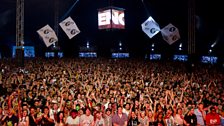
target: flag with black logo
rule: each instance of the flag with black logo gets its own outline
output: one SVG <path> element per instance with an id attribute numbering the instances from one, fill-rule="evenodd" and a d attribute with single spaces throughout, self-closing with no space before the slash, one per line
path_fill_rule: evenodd
<path id="1" fill-rule="evenodd" d="M 71 17 L 66 18 L 64 21 L 63 21 L 60 23 L 59 24 L 63 30 L 69 38 L 70 39 L 71 39 L 75 36 L 80 33 L 80 31 L 76 24 Z"/>
<path id="2" fill-rule="evenodd" d="M 141 24 L 143 32 L 149 36 L 151 38 L 155 36 L 155 35 L 159 33 L 160 29 L 160 28 L 157 22 L 150 16 L 143 24 L 142 22 L 142 26 Z"/>
<path id="3" fill-rule="evenodd" d="M 181 38 L 180 37 L 180 36 L 178 28 L 173 25 L 171 23 L 169 24 L 162 29 L 161 28 L 161 33 L 163 37 L 164 40 L 170 45 L 174 43 Z"/>
<path id="4" fill-rule="evenodd" d="M 47 47 L 51 46 L 53 44 L 58 41 L 58 40 L 57 36 L 52 28 L 48 25 L 47 25 L 43 27 L 37 31 L 37 32 L 41 38 L 44 42 Z"/>

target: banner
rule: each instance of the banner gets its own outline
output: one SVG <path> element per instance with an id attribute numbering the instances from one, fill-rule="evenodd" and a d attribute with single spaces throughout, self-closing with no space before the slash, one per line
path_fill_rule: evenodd
<path id="1" fill-rule="evenodd" d="M 160 29 L 160 28 L 157 22 L 155 22 L 155 20 L 150 16 L 143 24 L 142 22 L 142 26 L 141 24 L 143 32 L 147 34 L 150 38 L 154 37 L 155 35 L 159 33 Z"/>
<path id="2" fill-rule="evenodd" d="M 180 37 L 180 36 L 178 28 L 173 25 L 171 23 L 169 24 L 162 29 L 161 28 L 161 33 L 163 37 L 164 40 L 170 45 L 174 43 L 181 38 Z"/>
<path id="3" fill-rule="evenodd" d="M 71 17 L 69 17 L 60 23 L 59 24 L 63 30 L 69 38 L 70 39 L 71 39 L 75 36 L 80 33 L 80 31 L 76 24 Z"/>
<path id="4" fill-rule="evenodd" d="M 53 44 L 58 41 L 58 39 L 53 29 L 48 25 L 45 26 L 37 31 L 37 32 L 44 42 L 47 47 L 51 46 Z"/>

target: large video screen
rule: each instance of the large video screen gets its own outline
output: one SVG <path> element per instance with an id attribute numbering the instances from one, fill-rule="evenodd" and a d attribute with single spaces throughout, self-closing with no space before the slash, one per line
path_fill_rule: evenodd
<path id="1" fill-rule="evenodd" d="M 188 55 L 174 55 L 173 58 L 174 61 L 181 61 L 186 62 L 188 59 Z"/>
<path id="2" fill-rule="evenodd" d="M 24 57 L 31 58 L 35 57 L 35 51 L 34 46 L 23 46 L 24 52 Z M 15 58 L 16 54 L 16 46 L 13 46 L 12 53 L 12 57 Z"/>
<path id="3" fill-rule="evenodd" d="M 212 56 L 202 56 L 201 61 L 203 63 L 208 63 L 213 64 L 217 63 L 218 57 Z"/>
<path id="4" fill-rule="evenodd" d="M 79 57 L 82 58 L 96 58 L 97 57 L 97 53 L 95 52 L 79 52 Z"/>
<path id="5" fill-rule="evenodd" d="M 129 58 L 129 53 L 112 53 L 112 58 Z"/>
<path id="6" fill-rule="evenodd" d="M 124 11 L 124 9 L 106 8 L 108 9 L 100 9 L 98 12 L 98 28 L 101 29 L 112 29 L 110 28 L 119 29 L 124 29 L 125 27 Z"/>

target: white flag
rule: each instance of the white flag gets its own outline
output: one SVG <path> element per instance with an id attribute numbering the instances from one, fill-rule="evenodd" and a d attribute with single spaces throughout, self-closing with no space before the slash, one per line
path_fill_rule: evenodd
<path id="1" fill-rule="evenodd" d="M 174 43 L 175 42 L 180 39 L 180 36 L 178 28 L 173 25 L 171 23 L 169 24 L 162 29 L 161 28 L 161 33 L 162 35 L 164 40 L 170 45 Z"/>
<path id="2" fill-rule="evenodd" d="M 45 26 L 37 31 L 37 32 L 43 40 L 46 46 L 48 47 L 52 45 L 54 43 L 58 41 L 58 39 L 53 29 L 48 25 Z"/>
<path id="3" fill-rule="evenodd" d="M 69 17 L 60 23 L 59 24 L 63 30 L 69 38 L 70 39 L 71 39 L 75 36 L 80 33 L 80 31 L 76 24 L 71 17 Z"/>
<path id="4" fill-rule="evenodd" d="M 142 23 L 141 27 L 142 25 L 142 30 L 151 38 L 157 34 L 158 32 L 159 34 L 160 28 L 157 22 L 150 16 L 144 23 Z"/>

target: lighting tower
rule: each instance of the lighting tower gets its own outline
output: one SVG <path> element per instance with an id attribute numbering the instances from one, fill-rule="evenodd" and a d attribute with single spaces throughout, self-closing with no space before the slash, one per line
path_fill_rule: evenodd
<path id="1" fill-rule="evenodd" d="M 24 51 L 23 47 L 24 43 L 24 0 L 17 0 L 16 5 L 16 57 L 17 65 L 19 66 L 23 66 L 24 64 Z"/>
<path id="2" fill-rule="evenodd" d="M 195 28 L 196 22 L 195 18 L 196 20 L 195 15 L 195 0 L 188 0 L 188 54 L 190 55 L 194 55 L 196 53 L 195 46 Z"/>
<path id="3" fill-rule="evenodd" d="M 54 10 L 55 8 L 54 15 L 54 29 L 56 36 L 58 36 L 59 30 L 59 25 L 58 27 L 59 21 L 59 1 L 58 0 L 54 0 Z M 53 50 L 58 51 L 60 50 L 60 48 L 58 44 L 58 41 L 57 41 L 54 43 Z"/>

